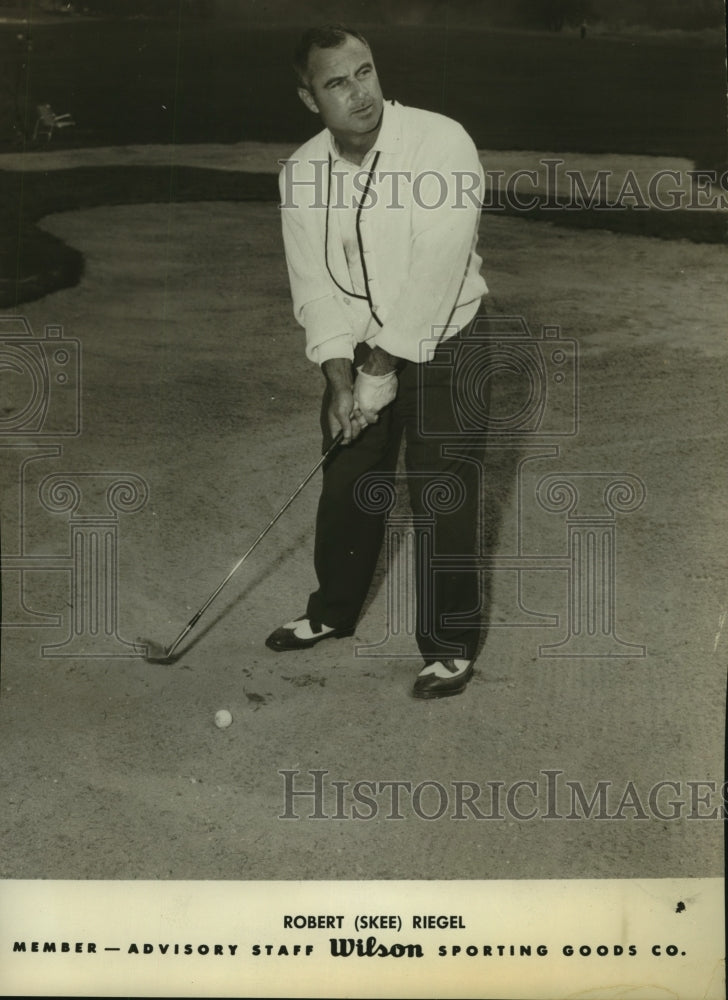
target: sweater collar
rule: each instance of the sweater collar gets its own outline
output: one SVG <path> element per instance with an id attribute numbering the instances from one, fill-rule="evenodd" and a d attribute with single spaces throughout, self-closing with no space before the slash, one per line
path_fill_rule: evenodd
<path id="1" fill-rule="evenodd" d="M 400 106 L 395 100 L 388 100 L 383 103 L 382 122 L 381 127 L 375 143 L 371 150 L 367 153 L 367 160 L 378 152 L 395 153 L 401 149 L 401 137 Z M 337 147 L 333 134 L 328 130 L 328 145 L 334 162 L 343 158 Z"/>

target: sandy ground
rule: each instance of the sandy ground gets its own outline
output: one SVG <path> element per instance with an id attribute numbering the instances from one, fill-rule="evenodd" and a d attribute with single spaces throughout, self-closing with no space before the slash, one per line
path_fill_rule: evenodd
<path id="1" fill-rule="evenodd" d="M 387 582 L 382 573 L 353 640 L 332 641 L 302 654 L 274 655 L 262 643 L 271 628 L 300 612 L 313 581 L 310 560 L 316 485 L 303 493 L 194 632 L 194 641 L 178 664 L 154 667 L 137 658 L 42 656 L 40 647 L 63 641 L 70 628 L 69 514 L 42 508 L 37 487 L 49 473 L 69 473 L 89 492 L 79 515 L 95 516 L 108 478 L 141 477 L 150 495 L 140 511 L 118 515 L 118 634 L 171 640 L 314 463 L 318 455 L 317 408 L 322 379 L 303 357 L 301 336 L 291 316 L 276 207 L 271 204 L 189 204 L 104 208 L 49 217 L 43 225 L 87 255 L 83 283 L 23 309 L 38 338 L 49 323 L 82 342 L 82 434 L 76 438 L 5 438 L 2 463 L 3 556 L 34 555 L 38 569 L 22 578 L 24 605 L 4 632 L 1 711 L 3 753 L 0 876 L 5 878 L 258 879 L 657 877 L 721 875 L 723 830 L 720 822 L 646 820 L 559 822 L 425 820 L 406 805 L 404 820 L 388 820 L 386 805 L 370 820 L 310 820 L 308 799 L 296 802 L 300 820 L 284 820 L 284 770 L 328 772 L 325 781 L 469 781 L 540 781 L 549 767 L 592 790 L 600 779 L 614 782 L 616 807 L 629 780 L 644 798 L 657 781 L 721 780 L 728 586 L 725 506 L 726 248 L 558 228 L 511 218 L 487 217 L 481 234 L 493 313 L 525 316 L 534 337 L 546 323 L 577 343 L 579 387 L 579 433 L 532 448 L 530 439 L 490 449 L 483 516 L 499 557 L 527 554 L 536 560 L 520 579 L 502 562 L 492 574 L 488 638 L 467 694 L 439 702 L 417 702 L 408 695 L 418 668 L 409 636 L 384 658 L 353 653 L 385 638 Z M 567 553 L 566 514 L 545 514 L 534 500 L 537 482 L 550 473 L 637 477 L 647 492 L 641 507 L 616 517 L 617 635 L 647 655 L 547 657 L 538 650 L 566 635 L 566 573 L 537 560 Z M 59 627 L 14 627 L 30 610 L 62 615 Z M 4 572 L 5 617 L 16 614 L 19 573 Z M 223 706 L 234 714 L 231 728 L 216 730 L 212 717 Z M 499 391 L 504 407 L 521 391 L 506 380 Z M 328 785 L 327 812 L 335 813 L 334 787 Z M 562 426 L 569 405 L 554 401 Z"/>

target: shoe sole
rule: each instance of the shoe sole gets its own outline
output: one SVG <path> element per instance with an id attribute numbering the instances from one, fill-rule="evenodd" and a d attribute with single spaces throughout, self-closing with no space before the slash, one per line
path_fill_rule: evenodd
<path id="1" fill-rule="evenodd" d="M 464 692 L 467 686 L 467 683 L 461 687 L 449 690 L 445 689 L 437 691 L 437 690 L 413 691 L 413 697 L 424 700 L 429 700 L 455 696 Z"/>

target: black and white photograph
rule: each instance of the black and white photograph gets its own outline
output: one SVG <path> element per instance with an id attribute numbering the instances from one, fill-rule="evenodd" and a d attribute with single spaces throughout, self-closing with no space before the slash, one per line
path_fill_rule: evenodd
<path id="1" fill-rule="evenodd" d="M 728 645 L 728 376 L 726 40 L 722 0 L 0 0 L 0 996 L 350 997 L 719 1000 L 725 996 L 724 868 L 726 669 Z"/>

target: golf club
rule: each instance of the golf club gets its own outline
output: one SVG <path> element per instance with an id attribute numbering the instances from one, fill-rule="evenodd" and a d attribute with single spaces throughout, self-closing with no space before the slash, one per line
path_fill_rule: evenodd
<path id="1" fill-rule="evenodd" d="M 171 663 L 175 658 L 174 653 L 177 648 L 249 556 L 295 499 L 343 439 L 343 431 L 339 431 L 332 443 L 248 549 L 235 564 L 227 575 L 190 620 L 171 645 L 167 647 L 146 638 L 137 638 L 136 643 L 145 648 L 144 659 L 151 663 Z"/>

